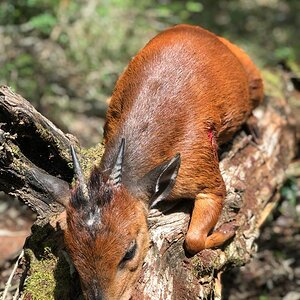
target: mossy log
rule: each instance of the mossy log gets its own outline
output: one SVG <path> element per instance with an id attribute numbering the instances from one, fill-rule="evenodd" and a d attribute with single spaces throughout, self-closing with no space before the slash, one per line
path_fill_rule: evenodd
<path id="1" fill-rule="evenodd" d="M 246 130 L 241 130 L 231 143 L 220 149 L 220 166 L 227 189 L 227 195 L 222 215 L 216 227 L 229 222 L 234 222 L 237 228 L 235 237 L 220 249 L 205 250 L 192 257 L 186 257 L 182 246 L 189 219 L 191 207 L 179 202 L 174 206 L 151 210 L 149 217 L 149 225 L 152 241 L 149 251 L 144 263 L 142 273 L 132 299 L 204 299 L 212 297 L 216 299 L 221 297 L 220 274 L 230 268 L 245 264 L 256 250 L 255 241 L 259 234 L 260 227 L 279 199 L 279 190 L 285 178 L 285 171 L 294 154 L 295 148 L 295 133 L 289 107 L 282 97 L 274 97 L 268 96 L 260 107 L 254 111 L 255 118 L 251 118 L 251 128 L 256 128 L 254 137 Z M 64 249 L 62 231 L 60 227 L 64 218 L 63 207 L 55 201 L 57 191 L 41 179 L 46 172 L 53 180 L 64 181 L 66 189 L 71 182 L 73 175 L 69 148 L 71 144 L 76 145 L 86 174 L 90 170 L 91 166 L 102 158 L 103 148 L 101 144 L 92 149 L 80 150 L 75 137 L 63 133 L 37 111 L 24 99 L 3 85 L 0 90 L 0 189 L 13 196 L 17 196 L 37 212 L 39 217 L 32 230 L 32 234 L 25 244 L 25 256 L 21 263 L 23 274 L 20 284 L 20 294 L 22 299 L 81 299 L 81 294 L 77 273 L 73 268 Z"/>

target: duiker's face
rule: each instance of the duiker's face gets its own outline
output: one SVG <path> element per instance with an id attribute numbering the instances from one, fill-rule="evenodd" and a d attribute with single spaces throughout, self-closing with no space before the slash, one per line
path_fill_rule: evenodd
<path id="1" fill-rule="evenodd" d="M 140 274 L 142 264 L 147 252 L 149 244 L 148 230 L 146 220 L 143 204 L 132 198 L 122 187 L 112 192 L 111 199 L 100 208 L 98 205 L 90 207 L 75 208 L 70 204 L 67 210 L 67 221 L 68 227 L 65 233 L 65 241 L 74 264 L 80 276 L 85 299 L 94 300 L 106 299 L 110 300 L 129 299 L 134 285 Z"/>
<path id="2" fill-rule="evenodd" d="M 87 185 L 73 147 L 71 147 L 74 169 L 77 180 L 77 187 L 72 194 L 70 202 L 67 208 L 67 228 L 65 232 L 65 242 L 80 277 L 85 298 L 89 300 L 125 300 L 129 299 L 133 288 L 140 274 L 141 268 L 149 246 L 149 237 L 146 219 L 146 208 L 143 202 L 134 198 L 122 184 L 122 168 L 125 150 L 125 140 L 122 139 L 116 161 L 114 166 L 110 171 L 109 177 L 102 174 L 97 167 L 93 169 Z M 167 197 L 175 183 L 180 163 L 180 155 L 178 154 L 171 159 L 162 163 L 143 176 L 135 185 L 135 189 L 130 189 L 140 195 L 151 198 L 152 205 Z"/>

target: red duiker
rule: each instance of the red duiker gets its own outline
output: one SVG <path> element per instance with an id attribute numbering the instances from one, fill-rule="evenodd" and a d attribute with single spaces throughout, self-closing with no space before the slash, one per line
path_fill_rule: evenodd
<path id="1" fill-rule="evenodd" d="M 152 39 L 132 60 L 117 82 L 108 108 L 104 135 L 105 151 L 99 166 L 95 166 L 86 183 L 73 148 L 72 153 L 77 183 L 67 207 L 67 228 L 65 232 L 65 242 L 75 266 L 79 273 L 84 293 L 86 299 L 107 299 L 111 300 L 128 299 L 139 275 L 149 244 L 147 217 L 149 209 L 163 200 L 169 201 L 182 198 L 195 202 L 189 227 L 185 239 L 185 249 L 193 255 L 203 249 L 219 246 L 231 237 L 235 233 L 218 231 L 208 235 L 215 225 L 221 212 L 226 190 L 219 168 L 217 146 L 229 140 L 263 98 L 263 85 L 259 72 L 246 54 L 233 44 L 201 28 L 187 25 L 179 25 L 162 32 Z"/>

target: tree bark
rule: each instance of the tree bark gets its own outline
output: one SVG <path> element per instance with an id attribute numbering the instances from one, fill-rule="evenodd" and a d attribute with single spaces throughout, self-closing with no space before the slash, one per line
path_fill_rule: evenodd
<path id="1" fill-rule="evenodd" d="M 1 103 L 0 114 L 1 125 L 0 130 L 0 188 L 7 193 L 20 198 L 35 211 L 37 212 L 40 218 L 46 218 L 53 213 L 62 210 L 51 197 L 45 186 L 40 184 L 39 179 L 43 173 L 47 173 L 70 182 L 72 178 L 72 171 L 68 164 L 69 160 L 68 149 L 70 142 L 69 138 L 65 135 L 48 120 L 40 114 L 32 107 L 30 103 L 20 96 L 12 92 L 8 87 L 2 86 L 0 89 L 0 99 Z"/>
<path id="2" fill-rule="evenodd" d="M 227 195 L 222 215 L 216 227 L 229 223 L 234 224 L 237 228 L 235 237 L 220 249 L 205 250 L 193 257 L 186 257 L 182 246 L 189 219 L 189 215 L 192 208 L 183 202 L 169 207 L 151 210 L 149 217 L 149 225 L 152 242 L 143 266 L 143 270 L 132 299 L 192 299 L 221 298 L 220 274 L 233 266 L 240 266 L 248 262 L 256 249 L 255 240 L 259 235 L 259 229 L 279 198 L 279 190 L 285 178 L 285 171 L 294 154 L 295 148 L 295 134 L 290 110 L 286 102 L 280 98 L 266 97 L 264 103 L 255 110 L 248 127 L 253 129 L 254 135 L 249 134 L 247 130 L 241 130 L 231 143 L 220 149 L 220 167 L 227 189 Z M 72 178 L 71 158 L 69 152 L 70 144 L 77 144 L 76 138 L 62 132 L 38 112 L 24 99 L 6 87 L 0 87 L 0 189 L 11 195 L 18 197 L 38 213 L 39 219 L 34 227 L 33 234 L 25 245 L 25 259 L 22 263 L 25 281 L 21 284 L 23 299 L 30 299 L 34 292 L 29 289 L 31 277 L 38 272 L 35 267 L 37 261 L 57 258 L 52 266 L 55 285 L 48 299 L 76 299 L 79 295 L 77 275 L 68 266 L 63 243 L 62 234 L 57 222 L 57 215 L 63 211 L 63 206 L 56 202 L 56 196 L 64 191 L 55 189 L 55 183 L 65 182 L 66 190 Z M 87 173 L 95 160 L 99 160 L 103 149 L 100 143 L 93 151 L 81 151 L 81 160 Z M 50 174 L 49 180 L 43 180 L 43 174 Z M 50 248 L 45 256 L 45 247 Z M 62 276 L 64 281 L 62 289 Z"/>

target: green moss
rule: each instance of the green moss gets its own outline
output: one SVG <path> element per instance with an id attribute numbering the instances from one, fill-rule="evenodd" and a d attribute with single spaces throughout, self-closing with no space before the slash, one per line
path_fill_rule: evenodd
<path id="1" fill-rule="evenodd" d="M 21 159 L 19 158 L 23 155 L 18 146 L 11 142 L 9 142 L 8 145 L 11 152 L 14 158 L 13 161 L 14 170 L 15 168 L 18 172 L 20 174 L 24 175 L 27 166 L 25 162 Z"/>
<path id="2" fill-rule="evenodd" d="M 70 267 L 61 250 L 58 257 L 53 253 L 53 249 L 46 247 L 43 252 L 38 258 L 34 252 L 30 249 L 26 249 L 25 254 L 30 263 L 30 271 L 24 285 L 24 290 L 22 294 L 22 299 L 43 300 L 62 299 L 60 300 L 70 299 L 70 294 L 69 296 L 71 279 L 70 274 Z"/>
<path id="3" fill-rule="evenodd" d="M 298 78 L 300 74 L 300 67 L 299 63 L 295 60 L 290 60 L 288 61 L 288 65 L 291 69 L 293 73 L 294 72 Z"/>
<path id="4" fill-rule="evenodd" d="M 216 263 L 217 264 L 216 260 L 218 259 L 218 255 L 212 252 L 211 253 L 206 256 L 208 257 L 202 257 L 194 256 L 192 259 L 192 267 L 193 265 L 192 274 L 197 278 L 199 278 L 207 274 L 210 274 L 215 267 Z"/>
<path id="5" fill-rule="evenodd" d="M 230 269 L 234 267 L 240 267 L 244 265 L 247 261 L 247 257 L 251 257 L 247 254 L 247 250 L 243 248 L 239 247 L 236 247 L 236 245 L 232 243 L 231 243 L 225 248 L 224 253 L 224 259 L 226 262 L 226 268 L 228 268 Z"/>
<path id="6" fill-rule="evenodd" d="M 264 69 L 261 71 L 264 82 L 264 84 L 265 94 L 268 95 L 276 97 L 280 97 L 280 98 L 284 97 L 283 94 L 283 88 L 282 77 L 279 71 L 277 71 L 273 69 L 272 70 L 266 69 Z"/>
<path id="7" fill-rule="evenodd" d="M 26 260 L 30 268 L 24 285 L 24 289 L 22 295 L 22 299 L 45 299 L 50 300 L 55 299 L 66 300 L 71 299 L 69 292 L 73 289 L 69 288 L 74 280 L 70 273 L 70 267 L 66 257 L 66 252 L 64 251 L 63 236 L 61 231 L 55 229 L 48 224 L 44 226 L 40 226 L 34 225 L 32 228 L 32 236 L 27 240 L 25 254 Z"/>
<path id="8" fill-rule="evenodd" d="M 213 251 L 207 252 L 202 256 L 197 256 L 197 255 L 192 258 L 192 274 L 197 278 L 201 278 L 206 275 L 210 275 L 215 270 L 220 270 L 229 259 L 231 250 L 227 249 L 230 248 L 230 244 L 229 246 L 225 248 L 224 253 L 221 249 L 217 249 Z M 235 261 L 235 257 L 234 255 L 234 259 Z"/>
<path id="9" fill-rule="evenodd" d="M 35 124 L 37 132 L 38 132 L 40 136 L 43 141 L 46 141 L 53 146 L 58 149 L 63 150 L 64 147 L 61 145 L 60 140 L 55 138 L 51 133 L 51 131 L 45 127 L 43 127 L 43 125 L 37 122 Z M 64 151 L 62 151 L 62 152 L 65 157 L 69 157 L 69 153 L 68 151 L 70 150 L 67 150 L 68 153 L 64 153 Z"/>
<path id="10" fill-rule="evenodd" d="M 100 164 L 101 159 L 104 152 L 104 146 L 100 143 L 95 146 L 87 149 L 82 148 L 78 152 L 78 148 L 76 151 L 79 155 L 79 159 L 81 167 L 83 171 L 85 178 L 88 178 L 93 167 Z M 73 168 L 73 164 L 69 161 L 68 165 L 72 170 Z M 73 179 L 73 184 L 74 182 L 74 177 Z"/>
<path id="11" fill-rule="evenodd" d="M 34 300 L 50 300 L 54 299 L 54 292 L 56 284 L 56 280 L 54 275 L 54 271 L 56 267 L 58 262 L 58 258 L 54 256 L 51 252 L 50 248 L 45 248 L 44 253 L 44 257 L 39 260 L 37 259 L 32 251 L 28 249 L 26 251 L 26 255 L 29 257 L 31 266 L 30 271 L 31 275 L 27 279 L 25 282 L 25 288 L 23 296 L 26 300 L 28 298 Z"/>
<path id="12" fill-rule="evenodd" d="M 49 134 L 49 130 L 48 130 L 41 125 L 40 123 L 36 122 L 35 124 L 37 131 L 40 135 L 41 138 L 46 141 L 50 139 L 49 138 L 52 136 Z"/>
<path id="13" fill-rule="evenodd" d="M 88 149 L 83 149 L 81 150 L 81 154 L 83 158 L 81 161 L 81 165 L 84 172 L 85 176 L 88 176 L 90 172 L 93 167 L 94 166 L 99 164 L 101 160 L 104 150 L 104 146 L 100 143 L 93 147 L 92 147 Z"/>
<path id="14" fill-rule="evenodd" d="M 192 265 L 193 267 L 192 272 L 193 276 L 196 276 L 194 277 L 199 278 L 200 274 L 202 274 L 202 273 L 205 269 L 205 267 L 201 260 L 201 259 L 196 256 L 195 255 L 192 259 Z"/>

